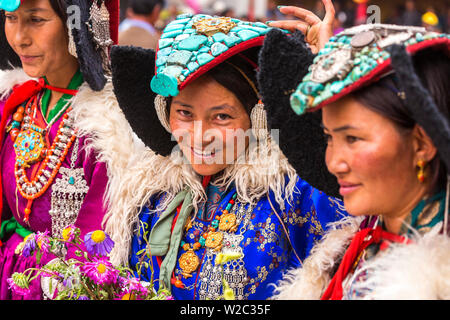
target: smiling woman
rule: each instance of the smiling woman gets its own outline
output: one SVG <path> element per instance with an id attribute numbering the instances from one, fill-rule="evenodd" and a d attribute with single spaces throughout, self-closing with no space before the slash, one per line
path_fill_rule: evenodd
<path id="1" fill-rule="evenodd" d="M 115 47 L 112 51 L 113 81 L 120 106 L 138 136 L 156 153 L 133 155 L 136 164 L 121 181 L 121 188 L 130 192 L 116 200 L 124 205 L 111 214 L 112 220 L 129 222 L 114 225 L 114 231 L 123 236 L 113 239 L 125 249 L 127 242 L 132 252 L 130 263 L 136 269 L 139 261 L 145 261 L 149 267 L 136 270 L 143 280 L 158 279 L 156 286 L 168 288 L 176 299 L 266 299 L 272 295 L 272 284 L 280 279 L 282 272 L 293 266 L 298 266 L 327 227 L 328 222 L 338 220 L 347 214 L 341 210 L 341 201 L 314 188 L 299 177 L 280 150 L 276 140 L 268 131 L 268 119 L 257 79 L 259 67 L 258 55 L 266 36 L 273 29 L 261 23 L 251 23 L 225 17 L 213 17 L 206 15 L 182 15 L 167 26 L 160 40 L 158 52 L 126 47 Z M 112 251 L 113 256 L 123 263 L 129 260 L 128 250 Z"/>
<path id="2" fill-rule="evenodd" d="M 20 296 L 10 290 L 7 279 L 15 272 L 21 272 L 28 268 L 39 267 L 55 257 L 46 253 L 38 263 L 36 258 L 21 254 L 22 242 L 28 234 L 47 231 L 54 237 L 62 237 L 64 228 L 72 224 L 80 228 L 82 235 L 101 228 L 104 216 L 108 208 L 108 182 L 112 183 L 125 167 L 134 145 L 131 130 L 120 111 L 113 93 L 111 82 L 107 80 L 109 71 L 108 48 L 117 38 L 118 2 L 107 0 L 93 3 L 89 1 L 28 0 L 15 3 L 2 0 L 0 34 L 0 137 L 2 142 L 0 158 L 1 178 L 1 202 L 0 293 L 0 299 L 42 299 L 39 281 L 32 281 L 28 295 Z M 71 5 L 76 5 L 80 10 L 80 29 L 70 29 L 66 27 L 67 9 Z M 110 28 L 100 30 L 97 24 L 105 22 L 105 17 Z M 66 257 L 75 257 L 72 248 Z M 102 114 L 102 124 L 98 120 L 98 114 Z M 126 142 L 121 146 L 115 141 Z M 95 12 L 103 13 L 100 18 Z"/>

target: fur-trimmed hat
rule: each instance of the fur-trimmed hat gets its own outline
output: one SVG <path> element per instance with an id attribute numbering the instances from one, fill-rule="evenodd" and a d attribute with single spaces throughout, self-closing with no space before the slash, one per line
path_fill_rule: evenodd
<path id="1" fill-rule="evenodd" d="M 162 99 L 175 96 L 187 85 L 216 66 L 228 59 L 238 54 L 244 56 L 246 51 L 262 46 L 265 34 L 269 32 L 271 28 L 262 23 L 252 23 L 226 17 L 217 17 L 201 14 L 196 15 L 184 14 L 166 26 L 160 39 L 157 51 L 133 47 L 126 47 L 116 46 L 112 48 L 111 55 L 114 88 L 119 104 L 131 126 L 143 142 L 155 152 L 168 157 L 176 143 L 173 139 L 164 116 L 156 107 L 157 98 Z M 256 67 L 258 61 L 251 61 Z"/>
<path id="2" fill-rule="evenodd" d="M 347 29 L 331 38 L 315 59 L 309 70 L 290 99 L 292 108 L 297 114 L 304 114 L 309 111 L 315 111 L 361 88 L 369 85 L 394 72 L 399 84 L 406 107 L 415 121 L 422 126 L 433 141 L 448 170 L 450 169 L 450 125 L 448 117 L 440 112 L 428 90 L 424 87 L 415 71 L 410 57 L 426 49 L 431 48 L 450 54 L 450 35 L 431 32 L 427 32 L 426 28 L 378 24 L 368 24 Z"/>
<path id="3" fill-rule="evenodd" d="M 72 26 L 68 25 L 69 37 L 70 46 L 74 47 L 71 53 L 78 58 L 84 79 L 94 91 L 101 91 L 104 87 L 107 81 L 104 73 L 109 73 L 109 47 L 118 42 L 119 4 L 118 0 L 70 0 L 66 1 L 64 10 L 71 8 L 78 8 L 72 12 L 75 14 L 80 13 L 79 25 Z M 0 69 L 4 70 L 16 67 L 21 67 L 21 61 L 9 45 L 6 39 L 4 27 L 5 23 L 5 17 L 3 12 L 0 12 Z M 17 10 L 21 4 L 21 0 L 0 0 L 0 10 L 13 11 Z"/>

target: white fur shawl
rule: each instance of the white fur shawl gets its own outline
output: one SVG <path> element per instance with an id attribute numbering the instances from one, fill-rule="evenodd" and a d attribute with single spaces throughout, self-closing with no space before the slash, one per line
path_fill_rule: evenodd
<path id="1" fill-rule="evenodd" d="M 384 254 L 379 254 L 365 263 L 364 268 L 370 270 L 370 276 L 364 281 L 358 283 L 356 288 L 364 291 L 369 290 L 369 294 L 365 295 L 364 299 L 388 300 L 397 299 L 450 299 L 450 237 L 438 233 L 442 228 L 441 223 L 423 236 L 416 236 L 412 245 L 394 244 Z M 362 218 L 350 217 L 344 220 L 333 224 L 334 228 L 327 233 L 319 244 L 314 247 L 310 255 L 305 261 L 303 267 L 289 271 L 277 285 L 274 299 L 287 300 L 303 299 L 305 300 L 320 299 L 331 279 L 330 274 L 336 262 L 340 261 L 353 236 L 357 231 Z"/>

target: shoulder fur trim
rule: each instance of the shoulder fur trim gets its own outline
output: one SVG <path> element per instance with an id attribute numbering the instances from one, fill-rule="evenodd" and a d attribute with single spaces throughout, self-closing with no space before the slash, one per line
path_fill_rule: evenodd
<path id="1" fill-rule="evenodd" d="M 394 299 L 399 300 L 413 300 L 417 299 L 424 300 L 450 299 L 450 237 L 437 233 L 441 230 L 442 226 L 441 224 L 434 227 L 433 230 L 422 236 L 418 236 L 414 239 L 412 244 L 406 245 L 399 244 L 393 245 L 383 254 L 381 254 L 376 258 L 367 262 L 361 272 L 365 270 L 369 271 L 369 277 L 363 282 L 359 282 L 355 289 L 370 293 L 363 299 L 390 300 Z"/>
<path id="2" fill-rule="evenodd" d="M 10 70 L 0 70 L 0 100 L 4 100 L 8 96 L 12 90 L 14 86 L 25 82 L 32 79 L 24 72 L 22 68 L 17 68 Z"/>
<path id="3" fill-rule="evenodd" d="M 81 136 L 86 136 L 89 142 L 87 152 L 94 150 L 98 156 L 98 161 L 104 162 L 107 168 L 108 180 L 104 201 L 107 206 L 107 212 L 103 220 L 103 227 L 115 242 L 114 250 L 111 261 L 116 264 L 121 263 L 126 264 L 129 262 L 125 258 L 128 254 L 129 245 L 121 241 L 123 232 L 130 227 L 126 220 L 115 221 L 116 217 L 120 220 L 123 216 L 117 217 L 117 212 L 124 210 L 135 213 L 134 203 L 126 200 L 133 198 L 133 190 L 123 188 L 123 178 L 130 175 L 128 170 L 136 157 L 145 152 L 151 153 L 135 135 L 120 108 L 114 94 L 111 79 L 108 79 L 104 89 L 98 92 L 91 89 L 87 83 L 83 83 L 78 93 L 72 100 L 72 112 L 74 116 L 74 124 Z M 121 252 L 122 259 L 117 259 L 117 252 Z M 136 188 L 140 181 L 134 180 Z M 114 227 L 117 225 L 124 225 L 120 228 Z M 131 243 L 131 238 L 126 239 Z"/>
<path id="4" fill-rule="evenodd" d="M 302 267 L 288 271 L 280 282 L 276 284 L 275 294 L 272 299 L 281 300 L 311 300 L 320 299 L 331 279 L 330 274 L 337 261 L 341 259 L 353 236 L 357 231 L 364 217 L 349 217 L 333 223 L 329 225 L 330 227 L 325 235 L 319 243 L 314 246 L 309 257 L 304 262 Z"/>

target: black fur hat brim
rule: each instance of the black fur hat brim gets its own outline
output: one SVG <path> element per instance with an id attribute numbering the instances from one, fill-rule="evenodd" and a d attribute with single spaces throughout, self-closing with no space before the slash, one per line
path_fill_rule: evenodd
<path id="1" fill-rule="evenodd" d="M 405 105 L 415 120 L 426 132 L 432 140 L 438 151 L 440 158 L 446 165 L 448 173 L 450 169 L 450 125 L 447 117 L 441 113 L 433 100 L 431 94 L 422 84 L 415 71 L 411 57 L 406 51 L 405 46 L 401 45 L 394 45 L 388 48 L 391 55 L 391 64 L 396 74 L 400 86 L 406 97 Z"/>
<path id="2" fill-rule="evenodd" d="M 315 57 L 305 43 L 303 34 L 299 31 L 291 35 L 287 35 L 281 31 L 274 29 L 267 34 L 264 44 L 260 52 L 259 63 L 258 83 L 267 114 L 269 129 L 279 129 L 279 144 L 280 148 L 300 177 L 314 187 L 331 196 L 340 197 L 337 180 L 327 169 L 325 162 L 326 143 L 321 126 L 321 112 L 309 113 L 299 117 L 290 107 L 290 96 L 306 74 Z"/>
<path id="3" fill-rule="evenodd" d="M 155 109 L 154 102 L 156 95 L 150 88 L 150 84 L 155 72 L 155 51 L 136 47 L 114 46 L 111 51 L 112 77 L 114 87 L 114 91 L 121 109 L 133 130 L 140 139 L 151 149 L 158 154 L 165 156 L 169 156 L 176 145 L 176 141 L 172 141 L 171 134 L 166 131 L 160 122 Z"/>

